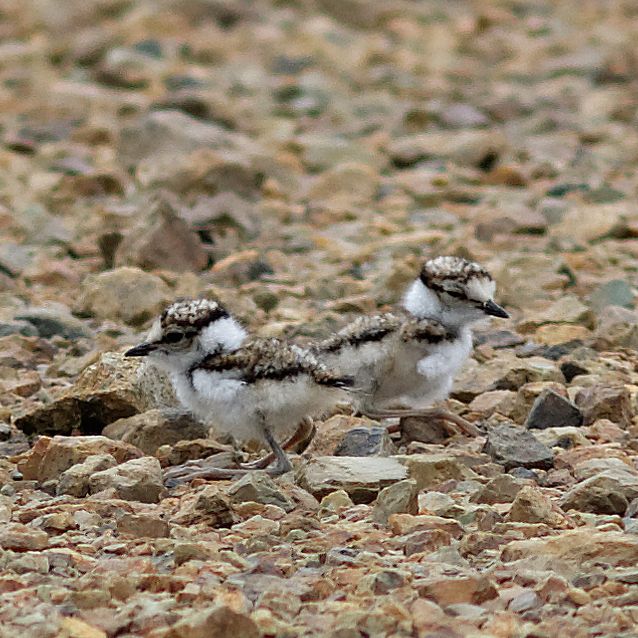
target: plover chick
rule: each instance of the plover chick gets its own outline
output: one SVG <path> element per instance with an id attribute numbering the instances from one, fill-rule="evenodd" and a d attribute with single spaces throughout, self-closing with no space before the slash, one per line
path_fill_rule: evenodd
<path id="1" fill-rule="evenodd" d="M 474 425 L 450 411 L 431 407 L 433 403 L 448 398 L 454 378 L 472 351 L 472 325 L 487 316 L 507 318 L 509 314 L 494 301 L 495 283 L 488 271 L 477 263 L 451 256 L 441 256 L 424 263 L 419 276 L 409 287 L 403 299 L 403 311 L 360 317 L 331 337 L 315 345 L 312 350 L 325 365 L 337 368 L 354 379 L 356 409 L 361 413 L 376 419 L 411 416 L 424 416 L 451 423 L 468 435 L 475 435 L 479 432 Z"/>
<path id="2" fill-rule="evenodd" d="M 258 440 L 269 446 L 277 463 L 267 471 L 274 476 L 293 469 L 279 441 L 300 431 L 300 424 L 307 422 L 307 418 L 325 412 L 341 399 L 351 380 L 328 370 L 308 351 L 275 339 L 247 339 L 246 331 L 219 303 L 208 300 L 177 301 L 169 306 L 154 323 L 145 342 L 126 351 L 126 356 L 147 356 L 152 363 L 167 372 L 180 402 L 202 421 L 214 423 L 216 431 L 230 434 L 238 440 Z M 208 467 L 201 462 L 174 468 L 164 475 L 171 482 L 199 477 L 210 478 L 229 478 L 247 470 L 230 470 Z"/>

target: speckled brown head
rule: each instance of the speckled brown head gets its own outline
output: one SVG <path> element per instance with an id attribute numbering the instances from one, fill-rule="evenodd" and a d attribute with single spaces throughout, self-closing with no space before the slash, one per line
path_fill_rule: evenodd
<path id="1" fill-rule="evenodd" d="M 186 352 L 192 355 L 194 351 L 207 353 L 227 350 L 237 347 L 245 335 L 243 328 L 233 319 L 225 308 L 215 301 L 207 299 L 188 299 L 176 301 L 166 308 L 153 325 L 145 341 L 126 352 L 126 356 L 167 355 L 182 355 Z"/>
<path id="2" fill-rule="evenodd" d="M 424 263 L 419 276 L 422 283 L 430 290 L 437 294 L 444 304 L 448 306 L 458 304 L 471 304 L 482 310 L 485 314 L 505 318 L 509 316 L 507 312 L 493 301 L 495 290 L 495 283 L 490 273 L 481 265 L 463 258 L 452 256 L 439 256 Z"/>

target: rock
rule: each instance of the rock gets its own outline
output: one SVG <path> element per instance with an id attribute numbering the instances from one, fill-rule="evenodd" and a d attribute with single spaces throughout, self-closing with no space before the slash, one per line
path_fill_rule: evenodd
<path id="1" fill-rule="evenodd" d="M 618 306 L 607 306 L 604 311 L 598 315 L 595 333 L 595 341 L 594 346 L 599 350 L 612 350 L 619 347 L 638 348 L 638 312 Z"/>
<path id="2" fill-rule="evenodd" d="M 140 514 L 141 515 L 125 513 L 117 522 L 117 530 L 119 534 L 125 534 L 136 537 L 155 538 L 165 538 L 169 536 L 170 527 L 167 521 L 155 516 Z"/>
<path id="3" fill-rule="evenodd" d="M 252 144 L 240 135 L 232 133 L 221 126 L 192 117 L 178 110 L 156 110 L 143 114 L 136 122 L 132 122 L 130 128 L 123 129 L 120 139 L 118 152 L 122 161 L 129 165 L 133 165 L 144 159 L 166 156 L 174 158 L 178 154 L 189 153 L 199 148 L 222 149 L 232 149 L 236 150 L 252 148 Z"/>
<path id="4" fill-rule="evenodd" d="M 387 523 L 389 518 L 392 514 L 405 513 L 415 515 L 418 511 L 418 493 L 416 480 L 412 479 L 407 479 L 393 484 L 380 491 L 377 497 L 373 512 L 373 520 L 378 523 L 383 524 Z"/>
<path id="5" fill-rule="evenodd" d="M 168 378 L 143 362 L 125 358 L 121 353 L 103 353 L 98 362 L 84 369 L 73 387 L 47 405 L 35 407 L 15 417 L 14 424 L 26 434 L 69 434 L 76 430 L 89 434 L 99 434 L 105 426 L 121 418 L 125 418 L 154 407 L 178 405 Z"/>
<path id="6" fill-rule="evenodd" d="M 19 523 L 4 523 L 0 529 L 0 547 L 4 550 L 10 550 L 18 552 L 33 551 L 40 551 L 46 549 L 49 543 L 49 539 L 47 533 Z"/>
<path id="7" fill-rule="evenodd" d="M 627 509 L 629 502 L 638 497 L 638 473 L 625 469 L 612 468 L 594 475 L 579 482 L 566 492 L 561 499 L 560 504 L 564 510 L 573 509 L 579 511 L 600 514 L 616 514 L 623 515 Z"/>
<path id="8" fill-rule="evenodd" d="M 622 280 L 612 280 L 605 283 L 594 290 L 590 296 L 589 303 L 591 307 L 596 314 L 601 314 L 610 306 L 619 306 L 630 309 L 633 308 L 635 295 L 634 288 L 628 281 Z"/>
<path id="9" fill-rule="evenodd" d="M 309 192 L 309 199 L 314 200 L 337 199 L 352 203 L 363 203 L 370 202 L 375 195 L 379 186 L 379 176 L 377 172 L 365 164 L 351 163 L 344 163 L 326 171 L 319 176 Z"/>
<path id="10" fill-rule="evenodd" d="M 570 401 L 552 390 L 545 390 L 535 401 L 524 425 L 529 429 L 544 429 L 550 427 L 576 427 L 582 425 L 583 419 L 581 411 Z"/>
<path id="11" fill-rule="evenodd" d="M 176 208 L 165 198 L 156 203 L 155 209 L 141 225 L 131 231 L 120 244 L 115 255 L 116 266 L 134 265 L 146 270 L 162 269 L 179 272 L 203 270 L 208 264 L 209 256 L 196 232 L 190 228 L 186 221 L 179 216 Z"/>
<path id="12" fill-rule="evenodd" d="M 255 623 L 247 615 L 239 613 L 224 605 L 218 605 L 204 611 L 190 611 L 186 613 L 185 617 L 175 623 L 165 634 L 165 638 L 257 638 L 261 635 Z"/>
<path id="13" fill-rule="evenodd" d="M 431 553 L 440 549 L 451 545 L 453 539 L 450 533 L 441 529 L 424 530 L 416 531 L 404 536 L 403 549 L 406 558 L 414 554 Z"/>
<path id="14" fill-rule="evenodd" d="M 345 490 L 337 490 L 330 493 L 323 497 L 320 502 L 321 508 L 330 511 L 338 511 L 341 509 L 346 509 L 355 505 L 348 494 Z"/>
<path id="15" fill-rule="evenodd" d="M 383 427 L 372 427 L 366 428 L 363 427 L 350 430 L 345 434 L 334 453 L 337 456 L 363 457 L 368 456 L 390 456 L 396 452 L 396 448 L 388 433 L 387 428 Z"/>
<path id="16" fill-rule="evenodd" d="M 592 327 L 593 323 L 593 316 L 590 309 L 574 295 L 562 295 L 560 298 L 553 302 L 544 310 L 536 313 L 531 313 L 524 318 L 521 322 L 516 325 L 520 332 L 530 332 L 535 329 L 546 324 L 560 324 L 564 323 L 573 324 L 582 324 L 588 327 Z"/>
<path id="17" fill-rule="evenodd" d="M 162 467 L 175 465 L 179 465 L 189 460 L 194 460 L 206 458 L 218 454 L 233 454 L 232 446 L 222 444 L 212 439 L 195 439 L 191 441 L 180 441 L 172 446 L 163 446 L 157 450 L 155 455 L 160 461 Z M 232 463 L 232 458 L 228 458 Z"/>
<path id="18" fill-rule="evenodd" d="M 436 131 L 398 138 L 392 141 L 387 150 L 396 166 L 403 167 L 410 166 L 422 161 L 435 158 L 449 159 L 460 165 L 479 167 L 489 170 L 507 146 L 503 137 L 487 131 L 460 130 L 458 131 Z"/>
<path id="19" fill-rule="evenodd" d="M 66 437 L 57 436 L 52 438 L 48 437 L 39 437 L 33 447 L 28 451 L 16 458 L 17 467 L 23 476 L 25 480 L 35 480 L 41 483 L 51 479 L 57 479 L 63 472 L 76 464 L 84 462 L 90 457 L 96 455 L 111 455 L 119 464 L 142 456 L 141 452 L 131 445 L 122 442 L 118 442 L 99 436 Z"/>
<path id="20" fill-rule="evenodd" d="M 29 322 L 35 327 L 38 335 L 44 338 L 50 338 L 56 335 L 69 339 L 77 339 L 83 337 L 90 337 L 92 333 L 82 321 L 72 316 L 62 305 L 55 307 L 37 308 L 39 307 L 26 308 L 15 315 L 15 319 Z"/>
<path id="21" fill-rule="evenodd" d="M 249 501 L 258 503 L 275 505 L 287 511 L 294 509 L 294 502 L 281 491 L 276 484 L 267 474 L 259 472 L 250 472 L 237 481 L 227 490 L 227 494 L 233 503 L 241 503 Z"/>
<path id="22" fill-rule="evenodd" d="M 469 499 L 473 502 L 491 505 L 497 503 L 509 503 L 513 501 L 522 488 L 528 485 L 528 481 L 517 478 L 509 474 L 503 474 L 490 480 L 475 494 Z"/>
<path id="23" fill-rule="evenodd" d="M 533 559 L 535 570 L 550 569 L 557 574 L 573 577 L 588 572 L 594 564 L 603 564 L 613 567 L 634 567 L 638 559 L 638 538 L 621 532 L 595 530 L 589 527 L 563 532 L 559 535 L 511 542 L 501 551 L 501 560 L 505 563 L 526 559 Z"/>
<path id="24" fill-rule="evenodd" d="M 65 617 L 60 620 L 59 631 L 55 638 L 107 638 L 107 634 L 102 630 L 89 624 L 86 622 L 77 618 L 69 617 Z"/>
<path id="25" fill-rule="evenodd" d="M 355 503 L 368 503 L 374 500 L 380 490 L 391 484 L 408 478 L 408 471 L 396 458 L 371 457 L 317 457 L 311 459 L 300 468 L 297 479 L 298 483 L 317 498 L 321 498 L 331 492 L 341 489 L 347 492 Z"/>
<path id="26" fill-rule="evenodd" d="M 409 534 L 415 531 L 442 530 L 450 534 L 453 538 L 458 539 L 462 537 L 464 533 L 463 527 L 457 521 L 453 519 L 429 515 L 413 515 L 406 513 L 396 513 L 389 516 L 388 523 L 394 535 L 400 535 Z"/>
<path id="27" fill-rule="evenodd" d="M 311 456 L 332 456 L 340 443 L 350 430 L 355 429 L 357 430 L 370 427 L 370 423 L 368 420 L 347 415 L 337 414 L 324 421 L 321 426 L 321 436 L 315 436 L 306 450 L 307 454 Z"/>
<path id="28" fill-rule="evenodd" d="M 407 467 L 410 478 L 415 479 L 417 483 L 417 490 L 432 489 L 449 480 L 455 480 L 459 481 L 477 479 L 478 475 L 471 469 L 458 460 L 443 453 L 441 454 L 418 454 L 404 455 L 393 457 Z"/>
<path id="29" fill-rule="evenodd" d="M 109 489 L 113 489 L 117 498 L 146 503 L 157 503 L 164 492 L 163 480 L 161 468 L 158 460 L 152 457 L 143 457 L 129 461 L 112 468 L 95 473 L 91 477 L 89 481 L 90 492 L 94 493 Z"/>
<path id="30" fill-rule="evenodd" d="M 158 315 L 171 299 L 172 295 L 166 283 L 158 277 L 134 267 L 122 267 L 86 277 L 82 283 L 76 309 L 82 316 L 93 316 L 99 319 L 110 319 L 119 320 L 132 325 L 140 325 Z"/>
<path id="31" fill-rule="evenodd" d="M 622 234 L 622 229 L 625 223 L 625 219 L 631 217 L 633 212 L 627 201 L 601 205 L 597 204 L 576 206 L 568 210 L 560 223 L 553 227 L 551 236 L 562 237 L 567 237 L 571 240 L 583 244 L 617 234 Z"/>
<path id="32" fill-rule="evenodd" d="M 449 439 L 450 435 L 444 424 L 442 422 L 421 417 L 413 416 L 415 417 L 402 417 L 400 421 L 401 443 L 406 444 L 415 441 L 425 443 L 442 443 Z"/>
<path id="33" fill-rule="evenodd" d="M 478 605 L 498 597 L 498 591 L 495 585 L 487 576 L 472 573 L 455 576 L 436 576 L 417 581 L 413 584 L 420 596 L 433 600 L 438 604 L 445 607 L 449 605 L 467 603 Z"/>
<path id="34" fill-rule="evenodd" d="M 624 428 L 628 427 L 632 422 L 633 412 L 629 390 L 623 386 L 600 384 L 585 388 L 577 394 L 575 402 L 583 413 L 583 425 L 590 425 L 599 419 L 608 419 Z"/>
<path id="35" fill-rule="evenodd" d="M 548 469 L 553 466 L 553 455 L 551 450 L 540 442 L 528 431 L 508 425 L 499 425 L 494 427 L 489 431 L 483 451 L 490 455 L 496 463 L 503 465 L 505 469 L 509 470 L 516 467 Z"/>
<path id="36" fill-rule="evenodd" d="M 80 498 L 85 496 L 90 492 L 89 484 L 91 476 L 95 473 L 100 471 L 109 469 L 117 465 L 116 459 L 110 454 L 95 454 L 87 457 L 83 462 L 75 464 L 61 474 L 56 486 L 56 494 L 61 495 L 66 494 Z"/>
<path id="37" fill-rule="evenodd" d="M 494 390 L 479 395 L 474 398 L 468 407 L 472 412 L 476 412 L 480 414 L 484 417 L 488 417 L 495 413 L 515 419 L 519 415 L 520 411 L 517 393 L 511 390 Z"/>
<path id="38" fill-rule="evenodd" d="M 182 525 L 188 525 L 203 524 L 212 528 L 228 528 L 237 522 L 238 518 L 235 513 L 235 509 L 227 495 L 216 485 L 205 485 L 197 494 L 195 499 L 190 501 L 178 511 L 172 522 Z M 185 560 L 192 558 L 202 558 L 202 556 L 191 556 Z"/>
<path id="39" fill-rule="evenodd" d="M 109 438 L 126 442 L 135 446 L 147 455 L 154 455 L 158 448 L 164 445 L 173 445 L 183 440 L 192 440 L 206 437 L 209 427 L 196 420 L 190 413 L 181 410 L 173 409 L 154 409 L 129 417 L 112 422 L 104 428 L 102 434 Z"/>
<path id="40" fill-rule="evenodd" d="M 530 523 L 544 523 L 554 528 L 564 525 L 566 519 L 564 515 L 557 506 L 554 506 L 552 502 L 539 488 L 532 486 L 524 486 L 515 497 L 508 515 L 508 520 L 512 521 Z"/>

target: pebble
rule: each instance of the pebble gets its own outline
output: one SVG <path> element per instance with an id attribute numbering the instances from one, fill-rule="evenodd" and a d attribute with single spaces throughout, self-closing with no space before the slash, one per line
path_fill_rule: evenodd
<path id="1" fill-rule="evenodd" d="M 143 457 L 125 462 L 112 468 L 93 473 L 89 480 L 89 488 L 92 494 L 105 490 L 113 489 L 116 498 L 147 503 L 157 503 L 164 491 L 162 471 L 158 460 L 152 457 Z"/>
<path id="2" fill-rule="evenodd" d="M 516 467 L 548 469 L 553 466 L 553 455 L 551 450 L 540 442 L 529 432 L 520 428 L 509 425 L 499 425 L 490 430 L 483 450 L 490 455 L 495 462 L 501 464 L 507 471 Z"/>

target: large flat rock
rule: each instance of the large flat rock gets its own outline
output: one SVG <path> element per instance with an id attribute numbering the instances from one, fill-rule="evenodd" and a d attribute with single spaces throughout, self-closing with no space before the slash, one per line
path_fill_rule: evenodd
<path id="1" fill-rule="evenodd" d="M 408 469 L 398 460 L 391 457 L 318 457 L 312 459 L 299 470 L 298 479 L 300 485 L 312 493 L 315 497 L 320 498 L 336 490 L 343 490 L 347 492 L 355 503 L 368 503 L 374 500 L 380 490 L 394 483 L 408 478 Z"/>

